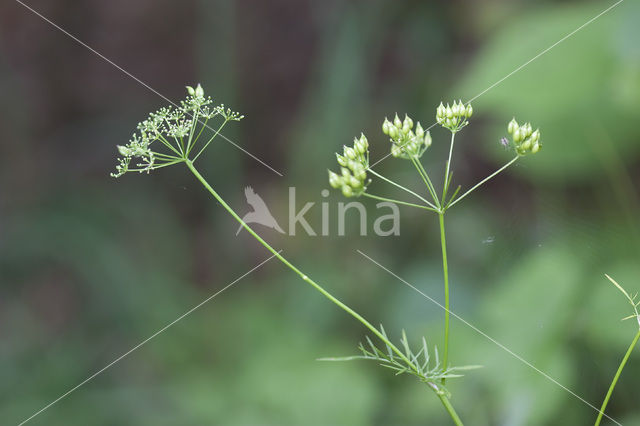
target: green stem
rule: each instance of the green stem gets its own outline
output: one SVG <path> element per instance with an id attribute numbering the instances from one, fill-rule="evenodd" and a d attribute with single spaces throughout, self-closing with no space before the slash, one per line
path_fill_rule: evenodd
<path id="1" fill-rule="evenodd" d="M 411 156 L 410 158 L 415 167 L 423 180 L 435 203 L 436 208 L 440 210 L 440 202 L 436 194 L 435 188 L 432 182 L 418 158 Z"/>
<path id="2" fill-rule="evenodd" d="M 640 329 L 636 334 L 633 340 L 621 362 L 610 386 L 601 407 L 597 418 L 594 426 L 598 426 L 599 425 L 604 414 L 605 409 L 607 405 L 615 387 L 624 367 L 640 337 Z"/>
<path id="3" fill-rule="evenodd" d="M 436 210 L 436 206 L 421 196 L 416 193 L 389 179 L 381 175 L 369 168 L 370 169 L 367 169 L 370 173 L 398 188 L 403 190 L 413 195 L 422 201 L 430 207 Z"/>
<path id="4" fill-rule="evenodd" d="M 442 201 L 444 204 L 446 200 L 446 196 L 450 182 L 450 168 L 455 138 L 455 132 L 452 132 L 451 137 L 450 147 L 448 159 L 446 165 L 445 178 L 443 188 Z"/>
<path id="5" fill-rule="evenodd" d="M 196 161 L 198 157 L 202 154 L 207 147 L 218 135 L 222 129 L 226 124 L 229 120 L 225 119 L 215 132 L 211 138 L 207 141 L 199 151 L 193 158 L 191 161 L 194 162 Z"/>
<path id="6" fill-rule="evenodd" d="M 185 162 L 188 168 L 201 183 L 214 197 L 242 226 L 248 232 L 268 250 L 284 264 L 331 301 L 356 319 L 373 333 L 396 353 L 399 357 L 416 371 L 418 370 L 414 363 L 379 331 L 359 314 L 335 297 L 297 268 L 257 234 L 252 228 L 248 226 L 208 183 L 193 165 L 192 161 L 186 160 Z M 457 414 L 446 397 L 437 391 L 436 391 L 447 411 L 457 426 L 462 424 Z"/>
<path id="7" fill-rule="evenodd" d="M 513 158 L 513 159 L 490 175 L 475 185 L 469 190 L 462 195 L 454 201 L 449 204 L 448 207 L 449 208 L 456 204 L 480 186 L 498 174 L 503 171 L 520 158 L 520 154 Z"/>
<path id="8" fill-rule="evenodd" d="M 444 338 L 444 345 L 443 368 L 448 369 L 449 335 L 450 308 L 449 287 L 448 266 L 444 219 L 444 211 L 439 214 L 439 219 L 441 239 L 442 258 L 444 279 L 445 301 L 445 315 Z M 443 377 L 442 383 L 444 386 L 445 380 Z"/>
<path id="9" fill-rule="evenodd" d="M 463 424 L 460 418 L 457 414 L 451 403 L 448 398 L 444 395 L 440 393 L 438 393 L 438 397 L 439 397 L 443 405 L 449 414 L 453 421 L 456 426 L 463 426 Z"/>
<path id="10" fill-rule="evenodd" d="M 359 314 L 335 297 L 314 281 L 292 264 L 270 245 L 264 240 L 250 227 L 236 213 L 208 183 L 193 165 L 192 160 L 186 160 L 185 162 L 188 168 L 201 183 L 214 197 L 242 226 L 245 229 L 270 252 L 306 282 L 313 286 L 318 291 L 331 301 L 356 319 L 373 333 L 398 355 L 401 359 L 418 372 L 418 369 L 411 360 L 382 334 L 382 333 Z M 447 397 L 437 391 L 436 392 L 442 403 L 456 425 L 463 426 L 461 421 Z"/>
<path id="11" fill-rule="evenodd" d="M 361 195 L 377 200 L 389 202 L 402 205 L 424 209 L 435 212 L 436 210 L 430 207 L 422 205 L 406 202 L 393 199 L 391 199 L 370 194 L 365 192 Z"/>

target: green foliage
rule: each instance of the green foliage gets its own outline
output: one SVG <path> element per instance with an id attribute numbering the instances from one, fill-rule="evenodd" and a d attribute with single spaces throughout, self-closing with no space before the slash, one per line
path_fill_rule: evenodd
<path id="1" fill-rule="evenodd" d="M 434 348 L 434 359 L 432 363 L 426 340 L 423 336 L 420 351 L 415 352 L 410 347 L 405 331 L 402 330 L 401 346 L 404 350 L 405 358 L 399 358 L 387 344 L 383 351 L 374 345 L 370 338 L 366 337 L 367 345 L 360 343 L 359 348 L 362 353 L 361 357 L 357 356 L 326 358 L 321 358 L 320 361 L 337 361 L 370 360 L 378 362 L 382 366 L 395 371 L 395 375 L 406 374 L 412 375 L 438 392 L 446 395 L 451 396 L 442 383 L 444 379 L 462 377 L 461 371 L 480 368 L 480 366 L 461 366 L 453 367 L 441 365 L 437 347 Z M 384 329 L 381 324 L 380 329 L 383 335 L 388 338 Z"/>

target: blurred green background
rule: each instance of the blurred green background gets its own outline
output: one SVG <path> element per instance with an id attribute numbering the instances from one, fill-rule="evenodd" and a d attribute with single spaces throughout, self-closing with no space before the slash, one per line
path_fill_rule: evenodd
<path id="1" fill-rule="evenodd" d="M 381 322 L 396 339 L 403 327 L 415 342 L 423 335 L 435 346 L 441 343 L 443 311 L 355 252 L 360 249 L 439 301 L 443 299 L 437 218 L 403 208 L 400 237 L 358 236 L 357 221 L 348 222 L 347 236 L 336 236 L 338 193 L 322 198 L 327 168 L 335 168 L 334 153 L 362 130 L 370 137 L 373 161 L 385 155 L 389 146 L 379 129 L 383 116 L 406 112 L 429 126 L 439 101 L 472 98 L 613 3 L 566 1 L 479 1 L 475 2 L 365 1 L 66 1 L 29 3 L 47 17 L 167 97 L 180 100 L 185 86 L 199 81 L 215 99 L 247 115 L 224 134 L 283 174 L 282 178 L 220 139 L 200 162 L 201 171 L 241 215 L 248 211 L 242 189 L 251 184 L 286 227 L 289 186 L 295 186 L 298 206 L 316 201 L 307 218 L 318 230 L 323 200 L 330 204 L 331 237 L 285 236 L 259 226 L 255 228 L 306 272 L 374 323 Z M 245 231 L 236 237 L 236 224 L 205 192 L 183 166 L 114 180 L 115 145 L 126 142 L 137 122 L 166 102 L 17 3 L 5 1 L 0 12 L 0 424 L 17 424 L 269 256 Z M 607 272 L 632 291 L 640 291 L 640 126 L 640 4 L 628 0 L 475 100 L 473 121 L 456 139 L 454 182 L 468 187 L 510 159 L 498 143 L 512 115 L 542 128 L 543 151 L 523 160 L 447 215 L 453 310 L 597 407 L 636 329 L 633 321 L 619 322 L 629 309 L 621 295 L 602 276 Z M 35 425 L 449 425 L 434 394 L 410 377 L 397 377 L 371 363 L 317 363 L 317 357 L 353 354 L 366 330 L 273 260 L 29 422 Z M 454 405 L 469 425 L 579 425 L 593 422 L 596 412 L 457 320 L 452 321 L 452 363 L 485 365 L 450 383 Z M 640 424 L 639 394 L 640 354 L 634 351 L 607 412 L 623 424 Z M 434 144 L 424 158 L 426 169 L 439 176 L 449 143 L 445 131 L 433 129 Z M 405 162 L 388 159 L 378 165 L 379 172 L 420 189 L 417 177 Z M 393 189 L 375 182 L 371 191 L 401 198 Z M 375 203 L 369 203 L 370 219 L 376 216 Z"/>

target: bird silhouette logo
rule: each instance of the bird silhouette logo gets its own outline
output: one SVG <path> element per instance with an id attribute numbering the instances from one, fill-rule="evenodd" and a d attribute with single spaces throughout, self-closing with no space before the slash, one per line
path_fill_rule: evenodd
<path id="1" fill-rule="evenodd" d="M 244 191 L 247 202 L 253 209 L 253 210 L 244 215 L 242 219 L 246 224 L 255 223 L 263 225 L 276 230 L 281 233 L 285 233 L 279 225 L 269 210 L 262 198 L 254 191 L 252 187 L 248 186 Z M 243 228 L 241 224 L 236 233 L 237 236 Z"/>

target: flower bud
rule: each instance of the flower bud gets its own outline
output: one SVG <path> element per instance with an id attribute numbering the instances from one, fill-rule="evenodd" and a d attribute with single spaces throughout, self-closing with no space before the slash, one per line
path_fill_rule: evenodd
<path id="1" fill-rule="evenodd" d="M 364 134 L 362 132 L 361 134 L 360 141 L 363 145 L 365 148 L 365 152 L 369 147 L 368 140 Z"/>
<path id="2" fill-rule="evenodd" d="M 413 121 L 409 116 L 405 114 L 405 116 L 403 124 L 403 128 L 407 128 L 412 129 L 413 127 Z"/>
<path id="3" fill-rule="evenodd" d="M 415 133 L 416 137 L 422 140 L 424 136 L 424 131 L 419 121 L 416 126 Z"/>
<path id="4" fill-rule="evenodd" d="M 472 104 L 468 104 L 466 108 L 465 114 L 467 118 L 469 118 L 471 117 L 473 113 L 473 109 L 471 105 Z"/>
<path id="5" fill-rule="evenodd" d="M 531 149 L 531 151 L 533 154 L 537 153 L 541 149 L 541 145 L 537 142 L 536 142 Z"/>
<path id="6" fill-rule="evenodd" d="M 524 150 L 527 151 L 531 149 L 532 145 L 532 143 L 531 139 L 526 139 L 521 145 L 520 147 Z"/>
<path id="7" fill-rule="evenodd" d="M 383 134 L 388 135 L 389 135 L 390 126 L 392 125 L 385 116 L 385 119 L 382 125 L 382 128 Z"/>
<path id="8" fill-rule="evenodd" d="M 195 91 L 193 87 L 189 86 L 186 86 L 186 88 L 188 92 L 189 95 L 193 96 L 195 95 Z"/>
<path id="9" fill-rule="evenodd" d="M 350 179 L 351 175 L 350 171 L 346 168 L 342 167 L 341 170 L 342 177 L 346 180 L 346 179 Z"/>
<path id="10" fill-rule="evenodd" d="M 531 139 L 533 143 L 538 142 L 539 138 L 540 138 L 540 134 L 539 129 L 536 129 L 531 135 Z"/>
<path id="11" fill-rule="evenodd" d="M 402 154 L 402 149 L 398 146 L 394 144 L 393 144 L 391 148 L 391 154 L 392 156 L 397 158 L 401 156 Z"/>
<path id="12" fill-rule="evenodd" d="M 429 131 L 428 130 L 424 138 L 424 143 L 426 147 L 427 147 L 431 146 L 432 142 L 432 138 Z"/>
<path id="13" fill-rule="evenodd" d="M 446 117 L 450 120 L 453 116 L 454 114 L 451 107 L 447 104 L 447 106 L 445 112 Z"/>
<path id="14" fill-rule="evenodd" d="M 398 129 L 395 125 L 389 127 L 389 134 L 388 134 L 391 139 L 397 139 L 399 135 L 399 133 Z"/>
<path id="15" fill-rule="evenodd" d="M 349 181 L 349 185 L 354 189 L 358 189 L 362 187 L 362 182 L 354 176 L 352 176 Z"/>
<path id="16" fill-rule="evenodd" d="M 519 143 L 522 141 L 523 136 L 522 134 L 523 132 L 521 128 L 517 128 L 514 130 L 513 137 L 514 142 Z"/>
<path id="17" fill-rule="evenodd" d="M 201 85 L 199 84 L 198 84 L 195 90 L 195 96 L 199 98 L 204 96 L 204 91 Z"/>
<path id="18" fill-rule="evenodd" d="M 354 175 L 359 173 L 364 170 L 364 166 L 360 163 L 355 161 L 351 161 L 348 166 L 353 173 Z"/>
<path id="19" fill-rule="evenodd" d="M 336 153 L 337 161 L 340 166 L 345 167 L 346 167 L 348 162 L 347 158 Z"/>
<path id="20" fill-rule="evenodd" d="M 353 191 L 351 187 L 347 185 L 343 185 L 342 188 L 342 193 L 345 197 L 349 197 L 353 196 Z"/>
<path id="21" fill-rule="evenodd" d="M 443 117 L 445 114 L 445 108 L 442 102 L 441 102 L 437 108 L 437 112 L 436 116 L 439 117 Z"/>
<path id="22" fill-rule="evenodd" d="M 393 124 L 397 129 L 401 129 L 403 125 L 402 121 L 401 121 L 396 113 Z"/>
<path id="23" fill-rule="evenodd" d="M 132 150 L 129 148 L 125 146 L 119 145 L 117 145 L 117 148 L 121 156 L 122 155 L 124 157 L 128 157 L 132 156 Z"/>
<path id="24" fill-rule="evenodd" d="M 340 187 L 342 184 L 342 180 L 339 175 L 331 171 L 329 171 L 329 182 L 330 186 L 336 189 Z"/>
<path id="25" fill-rule="evenodd" d="M 351 160 L 355 160 L 357 157 L 357 155 L 354 149 L 350 147 L 346 147 L 345 145 L 344 150 L 344 156 Z"/>
<path id="26" fill-rule="evenodd" d="M 516 129 L 517 127 L 518 129 L 518 124 L 515 119 L 514 117 L 508 124 L 508 132 L 509 134 L 513 134 Z"/>

